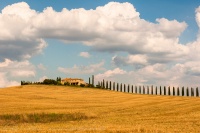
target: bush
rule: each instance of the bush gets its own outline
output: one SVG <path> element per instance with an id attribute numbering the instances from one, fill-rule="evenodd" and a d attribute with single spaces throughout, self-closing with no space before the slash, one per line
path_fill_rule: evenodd
<path id="1" fill-rule="evenodd" d="M 85 87 L 85 84 L 80 84 L 80 87 Z"/>
<path id="2" fill-rule="evenodd" d="M 96 85 L 96 88 L 101 88 L 101 86 L 100 85 Z"/>
<path id="3" fill-rule="evenodd" d="M 71 84 L 69 82 L 65 82 L 64 85 L 69 86 Z"/>

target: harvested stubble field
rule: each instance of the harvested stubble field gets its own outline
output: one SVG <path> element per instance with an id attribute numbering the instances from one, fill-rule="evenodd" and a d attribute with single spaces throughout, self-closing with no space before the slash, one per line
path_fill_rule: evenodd
<path id="1" fill-rule="evenodd" d="M 26 132 L 30 133 L 35 132 L 43 132 L 47 133 L 58 132 L 107 132 L 111 133 L 116 132 L 134 132 L 138 133 L 143 132 L 153 133 L 172 132 L 200 132 L 200 98 L 190 97 L 178 97 L 166 96 L 144 95 L 132 94 L 89 88 L 69 87 L 61 86 L 30 85 L 26 86 L 23 86 L 0 89 L 0 132 Z"/>

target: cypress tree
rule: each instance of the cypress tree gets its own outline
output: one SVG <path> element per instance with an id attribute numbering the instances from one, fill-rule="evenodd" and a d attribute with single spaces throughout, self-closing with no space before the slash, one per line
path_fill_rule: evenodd
<path id="1" fill-rule="evenodd" d="M 189 88 L 187 87 L 186 91 L 186 95 L 189 96 Z"/>
<path id="2" fill-rule="evenodd" d="M 173 86 L 173 96 L 175 96 L 175 88 Z"/>
<path id="3" fill-rule="evenodd" d="M 120 88 L 120 92 L 122 92 L 122 84 L 121 82 Z"/>
<path id="4" fill-rule="evenodd" d="M 131 91 L 133 94 L 133 86 L 132 84 Z"/>
<path id="5" fill-rule="evenodd" d="M 147 94 L 149 94 L 149 86 L 147 86 Z"/>
<path id="6" fill-rule="evenodd" d="M 119 91 L 119 83 L 117 83 L 117 91 Z"/>
<path id="7" fill-rule="evenodd" d="M 135 86 L 135 93 L 138 93 L 137 86 Z"/>
<path id="8" fill-rule="evenodd" d="M 90 76 L 89 78 L 89 86 L 90 84 Z"/>
<path id="9" fill-rule="evenodd" d="M 143 94 L 145 94 L 145 87 L 143 85 Z"/>
<path id="10" fill-rule="evenodd" d="M 159 94 L 157 92 L 157 87 L 156 85 L 155 95 Z"/>
<path id="11" fill-rule="evenodd" d="M 103 78 L 103 89 L 105 89 L 105 82 Z"/>
<path id="12" fill-rule="evenodd" d="M 112 88 L 112 84 L 110 80 L 109 90 L 110 89 L 111 91 Z"/>
<path id="13" fill-rule="evenodd" d="M 126 92 L 126 85 L 124 84 L 123 92 Z"/>
<path id="14" fill-rule="evenodd" d="M 103 84 L 101 80 L 101 88 L 103 88 Z"/>
<path id="15" fill-rule="evenodd" d="M 160 95 L 162 95 L 162 90 L 160 85 Z"/>
<path id="16" fill-rule="evenodd" d="M 191 96 L 194 96 L 194 90 L 195 89 L 191 88 Z"/>
<path id="17" fill-rule="evenodd" d="M 196 91 L 196 97 L 199 97 L 199 91 L 197 86 Z"/>
<path id="18" fill-rule="evenodd" d="M 94 88 L 94 75 L 92 75 L 92 85 Z"/>
<path id="19" fill-rule="evenodd" d="M 141 94 L 141 86 L 139 86 L 139 94 Z"/>
<path id="20" fill-rule="evenodd" d="M 153 96 L 153 84 L 151 87 L 151 93 Z"/>
<path id="21" fill-rule="evenodd" d="M 128 88 L 127 92 L 130 93 L 130 88 L 128 83 Z"/>
<path id="22" fill-rule="evenodd" d="M 180 95 L 179 86 L 177 89 L 177 96 L 179 96 Z"/>
<path id="23" fill-rule="evenodd" d="M 164 95 L 166 95 L 166 86 L 164 86 Z"/>
<path id="24" fill-rule="evenodd" d="M 170 90 L 170 85 L 168 88 L 168 95 L 170 96 L 171 95 Z"/>
<path id="25" fill-rule="evenodd" d="M 182 96 L 184 96 L 184 87 L 182 87 Z"/>
<path id="26" fill-rule="evenodd" d="M 115 92 L 115 82 L 113 82 L 113 89 Z"/>
<path id="27" fill-rule="evenodd" d="M 108 81 L 106 81 L 106 89 L 108 89 Z"/>

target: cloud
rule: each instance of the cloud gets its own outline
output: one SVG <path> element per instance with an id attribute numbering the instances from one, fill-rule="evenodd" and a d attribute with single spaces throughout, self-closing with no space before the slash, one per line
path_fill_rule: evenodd
<path id="1" fill-rule="evenodd" d="M 91 55 L 87 52 L 82 52 L 78 55 L 85 58 L 89 58 L 90 56 Z"/>
<path id="2" fill-rule="evenodd" d="M 92 64 L 88 66 L 78 66 L 74 65 L 74 66 L 75 67 L 69 68 L 58 67 L 58 71 L 62 72 L 66 74 L 87 74 L 96 73 L 96 72 L 104 70 L 103 65 L 104 67 L 104 61 L 101 62 L 97 64 Z"/>
<path id="3" fill-rule="evenodd" d="M 46 78 L 47 79 L 49 78 L 46 76 L 42 76 L 44 77 L 39 78 L 39 82 L 43 82 Z"/>
<path id="4" fill-rule="evenodd" d="M 11 5 L 5 7 L 0 14 L 0 30 L 1 28 L 0 35 L 0 60 L 4 60 L 6 58 L 13 60 L 19 60 L 28 59 L 34 55 L 42 52 L 43 48 L 47 45 L 45 41 L 40 37 L 36 37 L 33 32 L 34 28 L 31 26 L 31 22 L 33 19 L 33 17 L 37 15 L 36 11 L 30 9 L 29 5 L 24 2 L 23 2 Z"/>
<path id="5" fill-rule="evenodd" d="M 111 52 L 116 51 L 122 51 L 130 53 L 131 55 L 140 54 L 144 54 L 149 57 L 154 58 L 155 63 L 160 61 L 156 58 L 157 56 L 169 59 L 167 61 L 179 59 L 188 54 L 188 47 L 179 43 L 179 35 L 186 29 L 187 25 L 185 22 L 179 22 L 176 20 L 170 20 L 163 18 L 156 19 L 156 23 L 149 22 L 140 18 L 140 15 L 132 4 L 125 2 L 127 3 L 110 2 L 104 6 L 100 6 L 93 10 L 86 10 L 82 8 L 69 10 L 64 7 L 61 12 L 56 12 L 52 7 L 48 7 L 41 12 L 37 12 L 31 9 L 27 3 L 22 2 L 5 7 L 0 15 L 0 23 L 1 28 L 0 37 L 3 40 L 0 40 L 0 56 L 3 60 L 4 58 L 15 59 L 26 59 L 36 54 L 41 52 L 43 48 L 48 44 L 43 40 L 49 38 L 62 40 L 67 43 L 78 42 L 91 47 L 94 50 Z M 4 51 L 11 51 L 9 53 Z M 19 26 L 12 26 L 17 25 Z"/>
<path id="6" fill-rule="evenodd" d="M 0 62 L 0 87 L 4 87 L 19 85 L 19 82 L 18 82 L 14 80 L 12 80 L 12 79 L 28 77 L 34 77 L 36 72 L 35 71 L 35 67 L 28 61 L 23 61 L 19 62 L 17 61 L 13 61 L 9 59 L 6 59 L 2 62 Z"/>
<path id="7" fill-rule="evenodd" d="M 127 74 L 127 72 L 126 71 L 119 68 L 115 68 L 114 70 L 109 70 L 101 74 L 97 74 L 95 77 L 95 80 L 102 80 L 106 78 L 107 79 L 113 78 L 117 76 L 124 75 L 122 74 Z"/>
<path id="8" fill-rule="evenodd" d="M 170 67 L 168 65 L 164 64 L 157 64 L 145 66 L 145 67 L 134 70 L 129 70 L 129 71 L 118 68 L 116 68 L 112 70 L 108 70 L 102 73 L 96 74 L 95 76 L 95 80 L 96 82 L 104 80 L 109 81 L 134 85 L 145 85 L 152 86 L 150 85 L 159 86 L 171 86 L 180 87 L 184 86 L 197 87 L 199 86 L 199 82 L 198 82 L 200 74 L 200 69 L 199 63 L 193 62 L 188 62 L 190 63 L 182 64 L 176 64 Z"/>
<path id="9" fill-rule="evenodd" d="M 46 67 L 42 64 L 41 63 L 36 66 L 41 70 L 45 71 L 46 69 Z"/>
<path id="10" fill-rule="evenodd" d="M 19 86 L 20 84 L 20 83 L 16 81 L 12 81 L 11 79 L 11 81 L 7 79 L 6 73 L 0 72 L 0 88 L 8 87 L 15 86 Z"/>
<path id="11" fill-rule="evenodd" d="M 104 6 L 100 6 L 93 10 L 86 10 L 82 8 L 69 10 L 65 8 L 58 12 L 51 7 L 45 8 L 42 12 L 38 12 L 30 8 L 28 4 L 24 2 L 20 2 L 12 5 L 6 6 L 0 14 L 0 62 L 0 72 L 3 79 L 1 80 L 2 84 L 10 83 L 14 84 L 17 83 L 9 79 L 15 76 L 20 77 L 26 77 L 35 76 L 35 68 L 28 60 L 33 56 L 42 52 L 42 51 L 47 45 L 44 39 L 56 39 L 61 40 L 66 43 L 72 43 L 77 42 L 90 47 L 93 50 L 103 52 L 124 52 L 129 55 L 125 57 L 117 55 L 112 58 L 112 61 L 117 65 L 118 69 L 109 70 L 101 75 L 101 77 L 120 79 L 127 79 L 126 82 L 142 83 L 147 84 L 151 83 L 160 84 L 187 84 L 193 84 L 198 83 L 200 52 L 200 34 L 198 34 L 196 41 L 184 45 L 179 42 L 179 37 L 187 27 L 186 22 L 179 22 L 176 20 L 169 20 L 165 18 L 158 18 L 153 22 L 146 21 L 140 17 L 140 13 L 136 11 L 135 7 L 129 3 L 110 2 Z M 83 74 L 96 73 L 99 71 L 103 70 L 104 61 L 99 63 L 86 66 L 75 66 L 71 68 L 58 67 L 58 71 L 68 74 Z M 121 68 L 124 65 L 139 66 L 135 71 L 126 71 Z M 196 20 L 199 27 L 200 27 L 200 6 L 196 10 Z M 80 53 L 80 56 L 87 57 L 89 53 Z M 45 68 L 41 65 L 37 67 L 43 69 Z M 121 75 L 116 77 L 112 76 L 113 75 Z M 191 81 L 187 81 L 188 77 Z M 117 72 L 124 72 L 120 74 Z"/>
<path id="12" fill-rule="evenodd" d="M 147 56 L 145 55 L 129 55 L 126 57 L 116 56 L 112 57 L 112 62 L 116 65 L 118 66 L 123 65 L 128 65 L 139 66 L 143 66 L 148 64 Z"/>

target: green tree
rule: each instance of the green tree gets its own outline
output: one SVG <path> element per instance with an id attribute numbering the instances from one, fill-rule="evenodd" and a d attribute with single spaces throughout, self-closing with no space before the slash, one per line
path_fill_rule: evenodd
<path id="1" fill-rule="evenodd" d="M 173 86 L 173 96 L 175 96 L 175 88 Z"/>
<path id="2" fill-rule="evenodd" d="M 184 96 L 184 87 L 182 87 L 182 96 Z"/>
<path id="3" fill-rule="evenodd" d="M 160 85 L 160 95 L 162 95 L 162 90 Z"/>
<path id="4" fill-rule="evenodd" d="M 177 96 L 179 96 L 180 95 L 179 86 L 177 89 Z"/>
<path id="5" fill-rule="evenodd" d="M 155 91 L 155 95 L 159 94 L 157 92 L 157 87 L 156 85 Z"/>
<path id="6" fill-rule="evenodd" d="M 164 95 L 166 95 L 166 86 L 164 86 Z"/>
<path id="7" fill-rule="evenodd" d="M 199 97 L 199 91 L 197 86 L 196 91 L 196 96 Z"/>
<path id="8" fill-rule="evenodd" d="M 153 96 L 153 84 L 151 87 L 151 93 Z"/>
<path id="9" fill-rule="evenodd" d="M 186 95 L 189 96 L 189 88 L 187 87 L 186 91 Z"/>
<path id="10" fill-rule="evenodd" d="M 194 90 L 195 89 L 191 88 L 191 96 L 194 96 Z"/>
<path id="11" fill-rule="evenodd" d="M 111 91 L 112 85 L 111 80 L 110 82 L 109 88 Z"/>
<path id="12" fill-rule="evenodd" d="M 168 88 L 168 95 L 170 96 L 171 95 L 170 88 L 169 86 Z"/>

